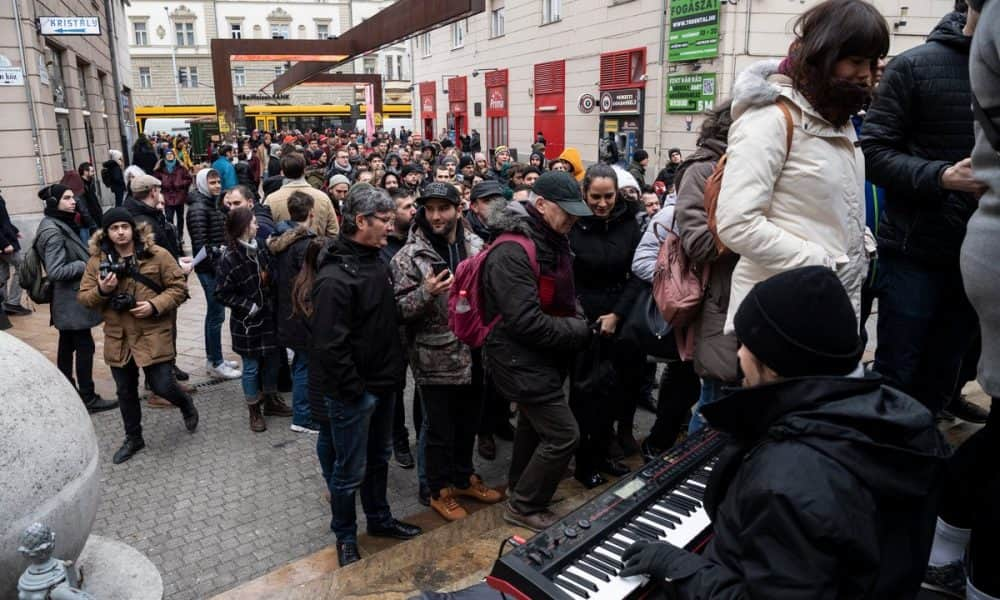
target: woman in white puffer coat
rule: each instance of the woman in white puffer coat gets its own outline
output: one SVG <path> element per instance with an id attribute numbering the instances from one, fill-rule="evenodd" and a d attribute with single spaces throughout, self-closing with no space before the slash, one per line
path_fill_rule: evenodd
<path id="1" fill-rule="evenodd" d="M 733 89 L 733 123 L 729 135 L 728 157 L 717 207 L 718 236 L 723 243 L 741 257 L 734 271 L 725 331 L 732 334 L 734 314 L 753 285 L 783 271 L 810 265 L 823 265 L 835 270 L 859 313 L 861 285 L 868 271 L 869 254 L 875 250 L 874 240 L 865 225 L 864 160 L 850 117 L 862 108 L 870 96 L 871 73 L 889 48 L 888 26 L 876 8 L 862 0 L 828 0 L 823 19 L 810 10 L 796 24 L 796 39 L 784 61 L 760 61 L 740 74 Z M 788 108 L 793 130 L 791 146 L 787 151 L 787 117 L 778 102 Z M 855 24 L 850 30 L 842 27 L 847 20 Z"/>

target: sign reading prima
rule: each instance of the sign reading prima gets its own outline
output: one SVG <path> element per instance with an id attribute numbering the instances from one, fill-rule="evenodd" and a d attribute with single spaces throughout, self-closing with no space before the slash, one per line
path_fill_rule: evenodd
<path id="1" fill-rule="evenodd" d="M 719 29 L 720 7 L 719 0 L 670 0 L 670 26 L 668 60 L 672 62 L 695 60 L 717 57 L 719 52 Z"/>
<path id="2" fill-rule="evenodd" d="M 38 18 L 41 35 L 65 35 L 88 36 L 101 36 L 100 21 L 99 17 L 70 17 L 40 16 Z"/>

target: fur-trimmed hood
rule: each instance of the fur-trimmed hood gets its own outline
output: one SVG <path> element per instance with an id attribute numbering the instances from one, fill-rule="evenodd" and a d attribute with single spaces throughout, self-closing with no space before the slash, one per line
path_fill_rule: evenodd
<path id="1" fill-rule="evenodd" d="M 270 236 L 267 240 L 267 246 L 269 251 L 274 255 L 280 254 L 295 244 L 298 240 L 317 235 L 301 224 L 296 224 L 289 228 L 290 221 L 283 221 L 278 226 L 274 235 Z"/>
<path id="2" fill-rule="evenodd" d="M 149 251 L 155 244 L 155 237 L 152 229 L 147 223 L 138 223 L 135 229 L 135 233 L 139 235 L 135 247 L 135 255 L 140 258 L 145 258 L 151 255 Z M 89 252 L 91 257 L 99 257 L 103 254 L 108 254 L 112 249 L 110 243 L 105 243 L 106 236 L 104 229 L 100 229 L 90 238 L 89 245 Z"/>
<path id="3" fill-rule="evenodd" d="M 791 88 L 791 80 L 779 74 L 779 68 L 781 61 L 777 59 L 769 59 L 756 62 L 739 73 L 732 90 L 732 114 L 734 119 L 751 107 L 774 104 L 783 93 L 783 87 Z"/>
<path id="4" fill-rule="evenodd" d="M 507 232 L 521 234 L 530 237 L 532 236 L 532 225 L 527 221 L 531 218 L 528 214 L 523 202 L 517 201 L 511 201 L 506 206 L 502 214 L 498 217 L 496 223 L 490 228 L 502 233 Z"/>

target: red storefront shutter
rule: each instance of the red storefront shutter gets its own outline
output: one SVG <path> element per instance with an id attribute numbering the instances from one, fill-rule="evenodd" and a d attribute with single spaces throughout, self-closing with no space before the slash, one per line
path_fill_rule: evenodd
<path id="1" fill-rule="evenodd" d="M 547 62 L 534 65 L 534 89 L 535 109 L 534 130 L 531 141 L 533 144 L 536 133 L 541 131 L 547 142 L 545 154 L 547 159 L 555 158 L 564 151 L 565 143 L 565 60 Z"/>
<path id="2" fill-rule="evenodd" d="M 600 58 L 600 90 L 645 87 L 645 82 L 640 79 L 645 72 L 645 48 L 634 49 L 612 52 L 602 54 Z"/>

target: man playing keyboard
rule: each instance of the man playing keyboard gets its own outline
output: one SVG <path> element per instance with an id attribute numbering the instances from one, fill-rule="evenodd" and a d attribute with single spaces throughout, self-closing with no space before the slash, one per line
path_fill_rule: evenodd
<path id="1" fill-rule="evenodd" d="M 681 599 L 734 599 L 913 598 L 920 586 L 934 533 L 938 474 L 947 451 L 931 414 L 917 401 L 883 384 L 878 375 L 865 375 L 859 363 L 863 350 L 853 306 L 837 276 L 827 267 L 806 267 L 779 274 L 754 286 L 735 315 L 735 328 L 742 345 L 739 354 L 744 386 L 701 410 L 710 425 L 733 438 L 712 471 L 703 502 L 713 523 L 714 537 L 701 556 L 662 542 L 637 542 L 625 551 L 621 577 L 644 574 L 663 582 Z"/>

